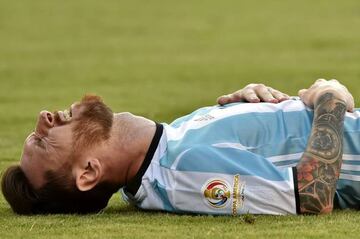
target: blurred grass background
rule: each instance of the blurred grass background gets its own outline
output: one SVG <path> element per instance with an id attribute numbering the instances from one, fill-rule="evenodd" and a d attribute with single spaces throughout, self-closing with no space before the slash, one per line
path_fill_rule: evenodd
<path id="1" fill-rule="evenodd" d="M 234 91 L 251 82 L 262 82 L 295 96 L 298 89 L 308 86 L 317 78 L 337 78 L 345 84 L 355 96 L 360 96 L 360 2 L 355 0 L 253 1 L 232 0 L 214 1 L 135 0 L 131 1 L 59 0 L 8 1 L 0 0 L 0 170 L 17 161 L 20 156 L 23 140 L 33 128 L 38 112 L 42 109 L 63 109 L 88 92 L 100 94 L 115 111 L 129 111 L 162 122 L 169 122 L 199 107 L 214 104 L 217 96 Z M 293 236 L 309 238 L 326 237 L 357 237 L 357 223 L 360 219 L 357 212 L 338 212 L 328 217 L 257 217 L 254 224 L 246 223 L 246 218 L 181 216 L 139 212 L 120 203 L 118 198 L 113 198 L 107 211 L 102 214 L 84 217 L 66 216 L 18 217 L 12 214 L 1 195 L 0 200 L 0 237 L 102 237 L 177 237 L 181 236 L 193 238 L 226 235 L 234 238 L 246 236 L 250 238 L 266 236 L 286 237 Z"/>

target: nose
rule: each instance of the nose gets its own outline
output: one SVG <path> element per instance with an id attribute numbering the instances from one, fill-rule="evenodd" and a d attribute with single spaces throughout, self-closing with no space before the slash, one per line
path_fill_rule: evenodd
<path id="1" fill-rule="evenodd" d="M 36 133 L 40 136 L 47 136 L 48 132 L 49 129 L 53 127 L 54 127 L 54 116 L 51 112 L 47 111 L 41 111 L 39 115 L 38 120 L 36 127 Z"/>

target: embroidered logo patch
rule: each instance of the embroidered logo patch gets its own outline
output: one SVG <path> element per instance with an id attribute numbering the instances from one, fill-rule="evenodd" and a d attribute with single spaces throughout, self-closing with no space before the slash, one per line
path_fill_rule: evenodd
<path id="1" fill-rule="evenodd" d="M 211 206 L 215 208 L 221 208 L 225 207 L 229 200 L 231 195 L 231 190 L 228 183 L 227 182 L 223 180 L 215 179 L 216 180 L 211 180 L 205 185 L 203 190 L 203 194 L 207 203 Z"/>

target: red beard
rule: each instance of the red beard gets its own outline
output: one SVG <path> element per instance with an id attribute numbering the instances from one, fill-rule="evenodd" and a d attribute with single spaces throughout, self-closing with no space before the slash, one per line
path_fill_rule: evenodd
<path id="1" fill-rule="evenodd" d="M 111 109 L 103 103 L 101 97 L 93 95 L 85 95 L 80 103 L 83 108 L 80 117 L 76 119 L 76 123 L 73 129 L 74 135 L 74 149 L 76 150 L 80 148 L 93 146 L 106 140 L 110 137 L 110 132 L 112 127 L 113 121 L 113 114 Z"/>

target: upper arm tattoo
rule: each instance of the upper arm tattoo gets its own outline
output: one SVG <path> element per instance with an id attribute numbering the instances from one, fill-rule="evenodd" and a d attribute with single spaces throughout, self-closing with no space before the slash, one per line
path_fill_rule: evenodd
<path id="1" fill-rule="evenodd" d="M 324 213 L 331 212 L 333 207 L 333 200 L 336 188 L 336 183 L 340 173 L 343 149 L 343 132 L 344 118 L 346 110 L 346 104 L 331 93 L 326 93 L 320 97 L 316 104 L 314 115 L 313 126 L 306 150 L 297 166 L 298 185 L 300 202 L 300 211 L 303 213 Z"/>

